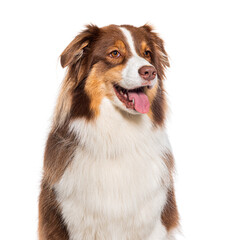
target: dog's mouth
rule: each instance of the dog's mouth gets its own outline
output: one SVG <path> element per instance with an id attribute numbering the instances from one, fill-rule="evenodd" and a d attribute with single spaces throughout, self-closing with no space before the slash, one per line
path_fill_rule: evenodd
<path id="1" fill-rule="evenodd" d="M 126 89 L 116 84 L 114 86 L 114 90 L 118 98 L 126 107 L 127 108 L 132 109 L 140 113 L 146 113 L 149 111 L 150 105 L 149 99 L 145 93 L 145 87 L 150 88 L 149 86 L 145 86 L 133 89 Z"/>

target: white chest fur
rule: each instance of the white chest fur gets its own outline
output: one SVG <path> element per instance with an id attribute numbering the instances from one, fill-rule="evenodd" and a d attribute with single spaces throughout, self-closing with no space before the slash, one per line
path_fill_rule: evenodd
<path id="1" fill-rule="evenodd" d="M 161 210 L 165 203 L 166 199 L 167 186 L 169 185 L 168 169 L 162 160 L 162 155 L 171 149 L 164 129 L 155 129 L 150 120 L 146 115 L 129 118 L 116 109 L 107 99 L 104 99 L 101 106 L 101 114 L 95 122 L 89 123 L 82 119 L 77 120 L 72 123 L 71 128 L 77 135 L 80 141 L 73 160 L 66 170 L 61 179 L 56 185 L 57 198 L 60 204 L 63 216 L 68 228 L 70 240 L 140 240 L 150 239 L 156 235 L 157 239 L 163 239 L 164 229 L 160 221 Z"/>

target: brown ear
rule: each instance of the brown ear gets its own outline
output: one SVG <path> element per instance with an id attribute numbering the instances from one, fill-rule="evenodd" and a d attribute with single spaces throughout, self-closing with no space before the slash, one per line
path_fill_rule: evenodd
<path id="1" fill-rule="evenodd" d="M 71 64 L 75 64 L 76 63 L 80 60 L 83 55 L 84 49 L 89 45 L 92 40 L 97 34 L 97 32 L 99 29 L 97 26 L 93 25 L 87 25 L 85 30 L 75 37 L 73 41 L 69 44 L 63 52 L 60 57 L 61 65 L 63 68 Z"/>
<path id="2" fill-rule="evenodd" d="M 149 32 L 154 46 L 156 54 L 155 55 L 155 63 L 158 71 L 158 75 L 162 80 L 165 76 L 165 69 L 168 67 L 170 67 L 170 65 L 167 53 L 165 50 L 164 45 L 164 41 L 160 38 L 158 34 L 153 31 L 153 27 L 147 24 L 141 27 L 147 31 L 148 32 Z"/>

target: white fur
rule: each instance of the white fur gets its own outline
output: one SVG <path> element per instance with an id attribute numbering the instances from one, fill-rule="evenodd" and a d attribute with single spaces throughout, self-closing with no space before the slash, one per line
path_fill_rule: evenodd
<path id="1" fill-rule="evenodd" d="M 122 27 L 120 28 L 126 38 L 132 54 L 131 58 L 127 61 L 126 67 L 123 69 L 122 74 L 122 80 L 119 84 L 124 88 L 128 89 L 132 89 L 140 87 L 144 84 L 147 84 L 152 87 L 156 84 L 157 77 L 153 80 L 150 81 L 150 83 L 142 78 L 140 76 L 138 72 L 139 69 L 144 66 L 152 66 L 147 60 L 139 56 L 136 51 L 134 42 L 131 33 L 126 28 Z"/>
<path id="2" fill-rule="evenodd" d="M 77 119 L 70 126 L 70 130 L 77 134 L 79 145 L 72 163 L 68 166 L 60 181 L 56 184 L 55 188 L 63 216 L 68 228 L 70 240 L 166 240 L 166 231 L 160 220 L 161 211 L 165 203 L 167 190 L 170 184 L 169 173 L 167 168 L 162 159 L 162 155 L 171 149 L 164 128 L 155 128 L 147 115 L 131 115 L 114 106 L 106 97 L 102 102 L 100 110 L 100 114 L 95 121 L 89 122 L 84 119 Z"/>

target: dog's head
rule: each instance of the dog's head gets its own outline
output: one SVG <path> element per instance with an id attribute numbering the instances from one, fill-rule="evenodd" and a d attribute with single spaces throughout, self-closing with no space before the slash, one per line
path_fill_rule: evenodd
<path id="1" fill-rule="evenodd" d="M 93 25 L 88 25 L 85 30 L 78 35 L 67 47 L 61 55 L 61 63 L 62 67 L 68 67 L 68 72 L 61 93 L 57 111 L 58 115 L 64 120 L 67 115 L 71 117 L 86 117 L 89 119 L 98 116 L 101 102 L 103 98 L 108 98 L 120 111 L 124 111 L 133 114 L 147 114 L 158 123 L 162 122 L 164 118 L 165 104 L 163 85 L 164 74 L 165 68 L 169 66 L 168 58 L 162 41 L 149 25 L 145 25 L 139 28 L 127 25 L 123 25 L 119 26 L 113 25 L 101 28 Z"/>

